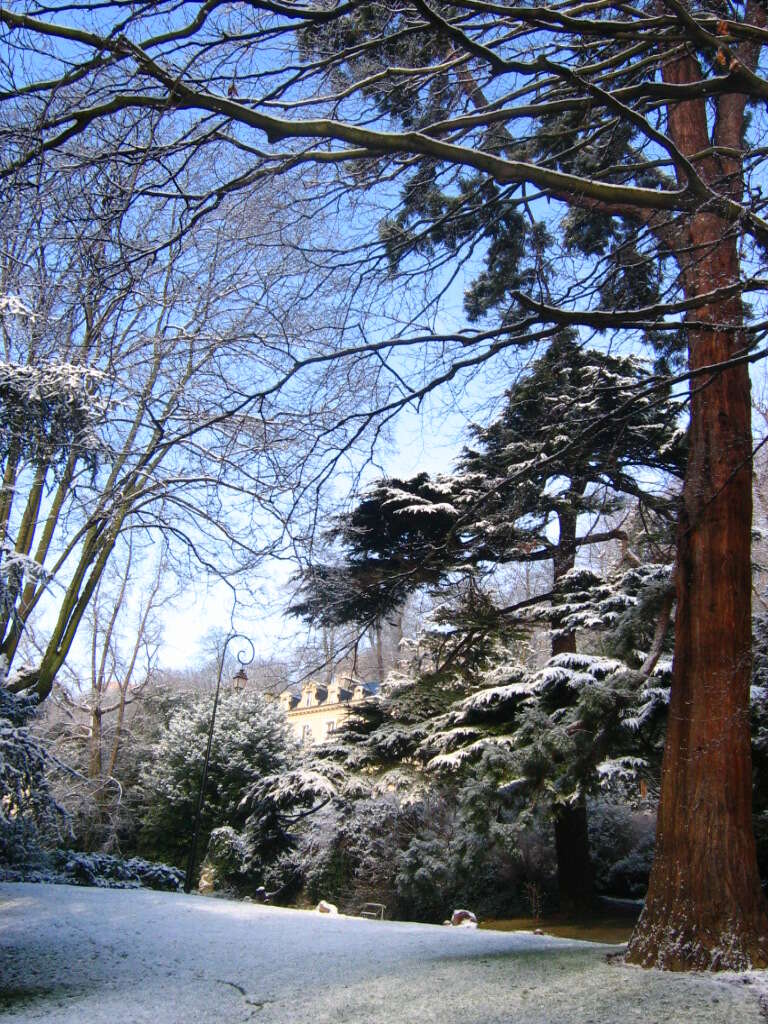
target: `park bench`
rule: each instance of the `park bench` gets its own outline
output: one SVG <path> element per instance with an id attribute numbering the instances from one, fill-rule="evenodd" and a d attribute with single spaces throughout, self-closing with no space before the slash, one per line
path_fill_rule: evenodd
<path id="1" fill-rule="evenodd" d="M 387 906 L 379 903 L 367 902 L 362 907 L 358 914 L 359 917 L 368 919 L 383 920 Z"/>

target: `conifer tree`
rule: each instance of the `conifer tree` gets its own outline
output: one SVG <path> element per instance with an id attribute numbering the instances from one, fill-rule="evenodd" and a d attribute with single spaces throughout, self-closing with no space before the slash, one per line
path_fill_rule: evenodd
<path id="1" fill-rule="evenodd" d="M 243 799 L 257 780 L 290 767 L 295 745 L 284 715 L 257 693 L 226 695 L 220 703 L 213 735 L 205 796 L 201 812 L 201 848 L 205 850 L 211 832 L 218 827 L 244 828 L 249 816 Z M 211 699 L 207 693 L 180 703 L 168 720 L 139 779 L 135 803 L 142 820 L 141 848 L 150 854 L 179 864 L 184 863 L 192 837 L 211 714 Z"/>
<path id="2" fill-rule="evenodd" d="M 659 514 L 675 514 L 663 484 L 670 474 L 680 475 L 684 464 L 685 442 L 674 404 L 653 386 L 643 363 L 583 348 L 572 334 L 562 333 L 526 375 L 507 392 L 503 413 L 490 426 L 474 428 L 476 448 L 465 450 L 454 475 L 430 478 L 424 472 L 407 481 L 391 478 L 377 482 L 350 512 L 339 517 L 328 536 L 342 545 L 343 563 L 311 565 L 300 577 L 301 595 L 291 606 L 292 613 L 322 624 L 372 621 L 400 606 L 408 595 L 419 588 L 509 562 L 552 562 L 554 586 L 572 569 L 579 548 L 624 536 L 621 528 L 596 529 L 598 518 L 620 511 L 629 496 Z M 570 640 L 561 636 L 557 642 L 565 651 Z"/>
<path id="3" fill-rule="evenodd" d="M 471 580 L 485 569 L 512 562 L 549 562 L 552 566 L 552 588 L 543 598 L 551 602 L 552 656 L 576 654 L 576 630 L 563 621 L 557 607 L 569 598 L 564 588 L 580 548 L 624 535 L 620 528 L 599 529 L 599 518 L 619 512 L 629 497 L 657 512 L 672 514 L 671 498 L 660 493 L 658 475 L 680 474 L 684 461 L 684 439 L 676 423 L 676 407 L 648 386 L 647 371 L 641 363 L 583 348 L 572 334 L 564 332 L 507 395 L 503 412 L 488 428 L 474 428 L 475 445 L 464 452 L 455 475 L 431 481 L 423 474 L 410 481 L 385 481 L 374 488 L 331 532 L 344 543 L 347 560 L 341 565 L 319 567 L 306 578 L 304 598 L 293 605 L 294 613 L 323 622 L 363 622 L 388 612 L 419 586 L 453 587 L 461 574 L 469 578 L 468 595 L 474 594 Z M 584 790 L 576 790 L 569 799 L 554 802 L 555 841 L 560 871 L 560 896 L 563 909 L 586 909 L 592 898 Z M 472 651 L 513 627 L 515 612 L 475 599 L 448 614 L 463 640 L 453 653 Z"/>

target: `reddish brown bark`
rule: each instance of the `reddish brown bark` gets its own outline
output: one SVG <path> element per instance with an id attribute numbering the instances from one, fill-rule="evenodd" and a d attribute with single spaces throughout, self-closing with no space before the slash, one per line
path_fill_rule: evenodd
<path id="1" fill-rule="evenodd" d="M 768 922 L 758 874 L 752 820 L 752 788 L 748 698 L 751 671 L 750 582 L 751 464 L 749 381 L 747 368 L 738 366 L 694 386 L 691 409 L 691 460 L 686 479 L 678 535 L 677 604 L 674 674 L 663 768 L 656 855 L 645 909 L 630 943 L 628 958 L 634 962 L 673 969 L 768 967 Z M 691 346 L 692 368 L 725 360 L 744 345 L 739 329 L 740 309 L 709 311 L 713 320 L 730 318 L 734 328 L 696 331 Z M 735 244 L 713 241 L 723 226 L 703 216 L 694 227 L 699 232 L 709 229 L 713 251 L 706 265 L 723 280 L 734 270 Z"/>
<path id="2" fill-rule="evenodd" d="M 750 544 L 752 489 L 749 372 L 744 364 L 694 379 L 691 386 L 690 453 L 678 530 L 677 605 L 674 666 L 657 833 L 657 849 L 644 911 L 628 946 L 629 961 L 669 969 L 737 969 L 768 965 L 768 917 L 758 874 L 752 819 L 752 783 L 748 699 L 751 670 Z M 700 210 L 681 229 L 679 260 L 687 295 L 693 296 L 739 280 L 737 243 L 733 231 L 712 212 Z M 689 331 L 689 367 L 694 370 L 728 360 L 744 351 L 743 311 L 739 299 L 698 308 Z M 683 154 L 699 152 L 710 144 L 705 104 L 690 101 L 669 111 L 669 133 Z M 729 97 L 719 110 L 714 134 L 722 144 L 740 144 L 744 105 Z M 698 166 L 703 178 L 728 182 L 732 194 L 740 192 L 739 168 L 711 157 Z M 666 80 L 682 82 L 699 73 L 692 59 L 686 57 L 665 68 Z"/>

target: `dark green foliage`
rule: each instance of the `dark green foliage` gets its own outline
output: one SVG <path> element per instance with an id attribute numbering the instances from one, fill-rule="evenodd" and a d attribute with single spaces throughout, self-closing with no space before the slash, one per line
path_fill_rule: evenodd
<path id="1" fill-rule="evenodd" d="M 150 862 L 137 857 L 126 859 L 102 853 L 85 853 L 64 849 L 55 849 L 48 851 L 40 850 L 35 858 L 18 867 L 0 868 L 0 879 L 7 881 L 23 881 L 86 886 L 105 888 L 146 888 L 170 891 L 180 891 L 184 880 L 183 872 L 164 864 Z"/>
<path id="2" fill-rule="evenodd" d="M 433 610 L 430 627 L 423 631 L 419 641 L 424 654 L 431 660 L 433 667 L 422 672 L 419 684 L 454 694 L 454 699 L 468 695 L 477 676 L 494 664 L 500 647 L 513 647 L 526 636 L 530 630 L 514 616 L 507 617 L 493 598 L 482 588 L 482 581 L 475 576 L 469 575 L 444 589 L 444 601 Z"/>
<path id="3" fill-rule="evenodd" d="M 446 490 L 423 473 L 407 481 L 390 478 L 375 486 L 348 515 L 342 516 L 329 532 L 329 539 L 340 541 L 349 556 L 342 565 L 313 565 L 302 577 L 303 595 L 288 608 L 291 613 L 317 624 L 335 624 L 349 622 L 371 623 L 402 605 L 408 594 L 427 582 L 439 580 L 445 565 L 455 555 L 456 543 L 453 534 L 457 521 L 457 511 L 450 503 Z"/>
<path id="4" fill-rule="evenodd" d="M 595 487 L 607 487 L 618 494 L 631 495 L 649 501 L 653 498 L 638 481 L 637 470 L 645 468 L 676 476 L 681 475 L 685 457 L 684 437 L 677 427 L 677 408 L 651 387 L 645 367 L 635 360 L 605 354 L 583 347 L 573 335 L 563 332 L 523 379 L 508 391 L 504 413 L 488 427 L 475 429 L 476 447 L 465 451 L 460 466 L 469 486 L 477 482 L 479 512 L 503 510 L 506 519 L 514 523 L 523 514 L 533 521 L 526 533 L 533 536 L 537 527 L 561 510 L 577 513 L 610 511 L 614 505 L 595 495 Z M 562 477 L 564 484 L 549 494 L 547 484 Z"/>
<path id="5" fill-rule="evenodd" d="M 631 669 L 640 669 L 644 655 L 652 646 L 657 624 L 675 593 L 671 562 L 657 564 L 650 561 L 638 566 L 601 575 L 586 569 L 573 570 L 563 580 L 564 599 L 558 615 L 563 630 L 593 630 L 592 644 L 598 644 L 601 652 L 620 660 Z M 668 630 L 664 640 L 662 654 L 670 659 L 672 652 L 672 638 Z"/>
<path id="6" fill-rule="evenodd" d="M 247 873 L 248 847 L 243 835 L 228 824 L 212 830 L 205 854 L 203 869 L 203 873 L 214 889 L 236 894 L 242 884 L 246 890 L 253 887 L 248 885 Z"/>
<path id="7" fill-rule="evenodd" d="M 650 809 L 633 809 L 629 804 L 598 800 L 589 803 L 589 828 L 590 848 L 595 874 L 595 885 L 598 892 L 612 897 L 625 898 L 641 898 L 646 890 L 655 847 L 656 817 Z"/>
<path id="8" fill-rule="evenodd" d="M 296 756 L 276 774 L 266 774 L 254 780 L 243 796 L 239 809 L 246 817 L 242 833 L 243 851 L 243 870 L 260 884 L 266 884 L 271 873 L 280 879 L 279 888 L 284 891 L 295 891 L 301 882 L 304 873 L 292 857 L 308 822 L 333 801 L 338 800 L 346 778 L 344 771 L 329 760 L 320 769 L 310 753 Z"/>
<path id="9" fill-rule="evenodd" d="M 467 907 L 482 915 L 502 916 L 520 912 L 522 889 L 527 880 L 551 887 L 552 863 L 545 844 L 534 855 L 530 834 L 523 836 L 513 814 L 505 814 L 493 780 L 479 773 L 457 786 L 433 787 L 429 792 L 403 802 L 391 794 L 363 799 L 316 822 L 300 848 L 309 899 L 327 898 L 344 910 L 355 912 L 367 900 L 386 904 L 388 918 L 440 922 L 458 907 Z"/>
<path id="10" fill-rule="evenodd" d="M 212 707 L 212 696 L 204 694 L 190 700 L 175 711 L 151 753 L 151 761 L 145 765 L 139 781 L 138 808 L 142 822 L 138 851 L 183 866 L 191 842 Z M 255 693 L 225 695 L 220 701 L 213 738 L 202 818 L 200 849 L 206 850 L 211 830 L 226 825 L 239 830 L 245 826 L 249 814 L 241 802 L 256 780 L 286 767 L 295 747 L 284 713 Z"/>
<path id="11" fill-rule="evenodd" d="M 431 256 L 441 248 L 456 256 L 464 246 L 482 241 L 485 250 L 484 267 L 465 293 L 465 308 L 470 320 L 476 321 L 494 309 L 515 305 L 515 293 L 520 290 L 528 291 L 545 283 L 549 270 L 545 262 L 547 250 L 552 240 L 544 222 L 533 221 L 510 200 L 513 191 L 485 178 L 458 176 L 455 192 L 447 193 L 439 188 L 434 162 L 424 161 L 403 190 L 401 211 L 396 218 L 383 221 L 379 229 L 393 272 L 409 253 Z"/>
<path id="12" fill-rule="evenodd" d="M 502 321 L 512 321 L 522 312 L 518 292 L 547 303 L 563 251 L 602 262 L 596 307 L 608 310 L 647 306 L 661 301 L 668 256 L 653 237 L 644 237 L 638 220 L 603 213 L 593 205 L 574 204 L 559 233 L 548 219 L 548 210 L 530 199 L 518 185 L 501 186 L 490 177 L 466 172 L 432 158 L 420 157 L 402 188 L 398 213 L 382 221 L 379 231 L 393 273 L 412 256 L 431 258 L 444 254 L 482 266 L 465 293 L 465 309 L 471 321 L 496 312 Z M 449 67 L 455 52 L 450 36 L 420 24 L 405 8 L 390 4 L 362 5 L 350 14 L 300 32 L 300 47 L 307 59 L 337 54 L 330 76 L 332 87 L 342 88 L 384 71 L 389 73 L 362 88 L 366 101 L 397 129 L 429 132 L 433 125 L 492 106 L 497 71 L 485 64 Z M 653 189 L 674 187 L 665 171 L 637 158 L 644 139 L 630 118 L 609 116 L 601 104 L 583 103 L 539 117 L 525 137 L 516 137 L 514 124 L 490 122 L 479 127 L 471 143 L 486 152 L 557 169 L 584 178 Z M 649 67 L 622 59 L 621 44 L 609 39 L 602 41 L 599 59 L 589 46 L 570 54 L 567 63 L 571 74 L 593 77 L 588 67 L 598 60 L 613 61 L 612 86 L 637 85 L 654 73 Z M 678 338 L 660 331 L 646 339 L 668 355 L 676 351 Z M 467 15 L 444 3 L 432 7 L 439 16 L 460 24 Z M 398 74 L 391 68 L 424 68 L 424 75 Z"/>
<path id="13" fill-rule="evenodd" d="M 63 811 L 51 795 L 46 774 L 48 767 L 48 753 L 33 732 L 31 725 L 37 710 L 37 702 L 34 698 L 16 696 L 0 686 L 0 863 L 7 865 L 22 865 L 38 857 L 42 847 L 61 838 L 66 829 L 66 819 Z"/>
<path id="14" fill-rule="evenodd" d="M 299 52 L 305 60 L 340 51 L 349 53 L 349 60 L 334 66 L 331 75 L 335 87 L 342 88 L 360 79 L 396 66 L 436 65 L 445 58 L 446 41 L 433 31 L 415 28 L 407 10 L 397 4 L 386 2 L 373 4 L 358 4 L 350 14 L 302 29 L 298 34 Z M 418 130 L 447 114 L 460 102 L 464 90 L 455 77 L 447 74 L 438 74 L 431 77 L 426 87 L 405 76 L 392 76 L 380 84 L 372 84 L 365 89 L 365 94 L 386 115 L 406 128 Z"/>
<path id="15" fill-rule="evenodd" d="M 669 694 L 672 622 L 668 617 L 658 659 L 643 673 L 638 670 L 655 636 L 662 603 L 669 599 L 671 566 L 648 566 L 630 569 L 602 579 L 585 570 L 574 570 L 563 579 L 564 603 L 557 608 L 558 631 L 579 634 L 581 645 L 604 653 L 565 652 L 555 655 L 540 669 L 530 669 L 516 660 L 514 648 L 501 647 L 475 682 L 474 694 L 431 722 L 417 753 L 436 766 L 454 769 L 464 761 L 472 762 L 493 745 L 511 751 L 509 777 L 556 802 L 568 802 L 607 787 L 636 792 L 640 779 L 654 792 L 659 778 Z M 533 615 L 548 622 L 549 612 L 534 609 Z"/>
<path id="16" fill-rule="evenodd" d="M 305 579 L 305 601 L 293 608 L 312 621 L 369 623 L 425 584 L 446 600 L 436 609 L 433 633 L 422 645 L 433 667 L 416 671 L 414 681 L 385 694 L 375 715 L 350 726 L 357 731 L 345 763 L 382 771 L 402 760 L 448 773 L 463 772 L 494 751 L 507 753 L 502 789 L 543 801 L 555 820 L 604 787 L 654 785 L 658 774 L 668 691 L 667 665 L 656 678 L 637 672 L 654 639 L 655 621 L 669 609 L 669 572 L 664 566 L 633 570 L 611 581 L 574 567 L 579 549 L 595 540 L 616 537 L 646 553 L 658 542 L 645 529 L 646 521 L 670 534 L 675 502 L 660 488 L 660 480 L 679 477 L 685 461 L 685 444 L 674 405 L 650 385 L 646 368 L 637 361 L 583 348 L 574 335 L 563 331 L 510 392 L 500 418 L 474 431 L 475 444 L 464 451 L 455 476 L 383 482 L 333 531 L 345 549 L 346 561 Z M 482 586 L 481 573 L 506 562 L 552 562 L 554 586 L 538 599 L 501 609 Z M 517 640 L 538 621 L 548 624 L 554 658 L 538 673 L 517 664 Z M 450 883 L 413 871 L 411 899 L 428 909 L 427 891 L 443 892 Z M 577 634 L 602 633 L 597 643 L 626 661 L 577 653 Z M 598 521 L 625 509 L 629 498 L 636 508 L 625 529 L 601 530 Z M 431 851 L 429 839 L 411 855 L 414 863 Z M 561 887 L 561 900 L 577 898 Z"/>
<path id="17" fill-rule="evenodd" d="M 556 581 L 573 566 L 578 548 L 591 542 L 593 531 L 577 533 L 579 516 L 615 513 L 632 497 L 647 515 L 671 519 L 675 507 L 656 482 L 652 489 L 639 477 L 640 470 L 675 478 L 683 471 L 686 441 L 676 422 L 678 409 L 650 386 L 646 369 L 640 362 L 583 348 L 574 336 L 564 331 L 507 395 L 503 413 L 491 425 L 474 429 L 475 444 L 464 452 L 455 475 L 430 480 L 424 473 L 407 481 L 387 478 L 376 485 L 328 534 L 343 547 L 341 564 L 314 566 L 302 576 L 303 594 L 290 610 L 316 624 L 356 623 L 369 625 L 403 603 L 408 595 L 424 586 L 455 588 L 457 574 L 470 575 L 483 567 L 512 562 L 553 561 Z M 465 613 L 480 614 L 481 600 L 453 603 Z M 468 620 L 465 632 L 476 645 L 483 630 Z M 489 608 L 481 613 L 488 627 Z"/>

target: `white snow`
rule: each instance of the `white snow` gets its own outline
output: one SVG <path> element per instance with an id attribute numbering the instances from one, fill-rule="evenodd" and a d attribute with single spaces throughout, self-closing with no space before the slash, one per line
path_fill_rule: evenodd
<path id="1" fill-rule="evenodd" d="M 9 1020 L 69 1024 L 235 1024 L 251 1020 L 265 1024 L 465 1024 L 636 1024 L 760 1024 L 759 975 L 674 975 L 606 963 L 607 947 L 523 933 L 505 933 L 355 919 L 194 896 L 146 891 L 108 890 L 26 884 L 0 884 L 0 1010 Z"/>
<path id="2" fill-rule="evenodd" d="M 19 296 L 11 294 L 4 294 L 0 296 L 0 316 L 6 312 L 12 315 L 16 315 L 31 319 L 35 319 L 35 315 L 33 311 Z"/>
<path id="3" fill-rule="evenodd" d="M 429 502 L 425 499 L 417 498 L 412 504 L 395 510 L 394 515 L 410 515 L 426 513 L 426 514 L 445 513 L 455 515 L 456 511 L 455 507 L 449 503 L 443 502 L 441 503 Z"/>

